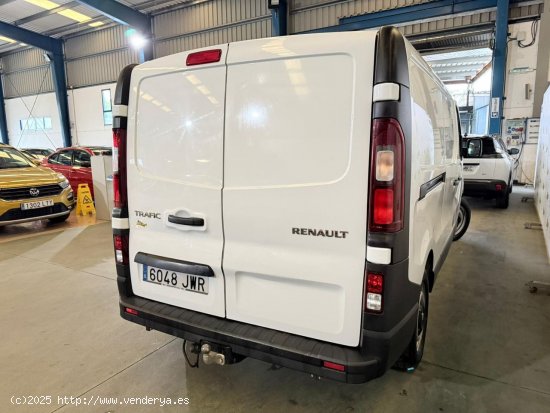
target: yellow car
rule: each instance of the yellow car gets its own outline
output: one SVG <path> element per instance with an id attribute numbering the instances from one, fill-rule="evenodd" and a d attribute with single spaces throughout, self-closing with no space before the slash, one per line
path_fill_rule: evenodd
<path id="1" fill-rule="evenodd" d="M 0 143 L 0 226 L 44 219 L 48 219 L 53 222 L 62 222 L 66 220 L 74 206 L 74 195 L 68 181 L 63 175 L 59 174 L 48 168 L 38 166 L 31 160 L 13 147 Z"/>

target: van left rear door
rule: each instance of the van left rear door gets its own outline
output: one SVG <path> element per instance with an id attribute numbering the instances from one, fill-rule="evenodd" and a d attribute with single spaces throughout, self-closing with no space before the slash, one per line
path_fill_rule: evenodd
<path id="1" fill-rule="evenodd" d="M 190 66 L 186 64 L 189 53 L 180 53 L 139 65 L 133 70 L 129 105 L 127 158 L 131 280 L 134 293 L 138 296 L 179 307 L 221 317 L 225 316 L 224 278 L 221 268 L 223 244 L 222 209 L 224 113 L 227 45 L 214 47 L 221 51 L 220 61 Z"/>

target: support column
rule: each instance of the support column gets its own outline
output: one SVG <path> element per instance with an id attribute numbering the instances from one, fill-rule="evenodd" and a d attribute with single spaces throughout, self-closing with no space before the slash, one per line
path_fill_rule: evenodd
<path id="1" fill-rule="evenodd" d="M 0 76 L 0 129 L 1 139 L 2 143 L 9 144 L 9 140 L 7 124 L 5 106 L 3 86 L 2 79 L 3 81 L 3 76 Z"/>
<path id="2" fill-rule="evenodd" d="M 287 25 L 287 17 L 288 11 L 287 0 L 268 0 L 268 8 L 271 9 L 272 17 L 272 36 L 284 36 L 288 34 Z"/>
<path id="3" fill-rule="evenodd" d="M 537 61 L 536 76 L 534 90 L 534 94 L 533 117 L 540 117 L 544 95 L 550 83 L 550 72 L 549 68 L 550 62 L 550 0 L 545 0 L 544 7 L 544 11 L 539 22 L 538 29 L 538 44 Z"/>
<path id="4" fill-rule="evenodd" d="M 70 127 L 70 122 L 68 104 L 66 79 L 63 49 L 62 43 L 60 41 L 54 49 L 55 50 L 47 55 L 51 58 L 50 64 L 54 88 L 60 120 L 63 144 L 66 147 L 72 146 L 72 141 Z"/>
<path id="5" fill-rule="evenodd" d="M 506 72 L 506 57 L 508 30 L 509 0 L 497 0 L 496 22 L 495 45 L 493 52 L 492 69 L 492 77 L 491 100 L 490 108 L 489 129 L 489 134 L 501 134 L 501 129 Z"/>

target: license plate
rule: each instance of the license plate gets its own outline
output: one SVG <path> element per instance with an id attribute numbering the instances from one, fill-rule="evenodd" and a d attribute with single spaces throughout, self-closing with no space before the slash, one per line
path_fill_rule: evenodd
<path id="1" fill-rule="evenodd" d="M 473 172 L 475 168 L 474 166 L 463 166 L 463 171 L 466 172 Z"/>
<path id="2" fill-rule="evenodd" d="M 55 205 L 54 204 L 53 200 L 49 199 L 45 199 L 47 200 L 41 200 L 30 202 L 22 203 L 21 205 L 21 209 L 23 210 L 27 210 L 41 208 L 51 206 Z"/>
<path id="3" fill-rule="evenodd" d="M 142 265 L 142 277 L 143 281 L 188 291 L 207 295 L 209 290 L 209 278 L 191 274 L 182 273 L 150 266 L 146 265 Z"/>

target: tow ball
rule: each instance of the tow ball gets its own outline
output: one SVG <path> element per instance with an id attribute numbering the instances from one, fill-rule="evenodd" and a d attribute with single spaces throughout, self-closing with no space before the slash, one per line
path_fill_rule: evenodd
<path id="1" fill-rule="evenodd" d="M 207 343 L 203 343 L 201 347 L 200 354 L 201 352 L 203 362 L 207 365 L 214 364 L 222 366 L 226 364 L 225 356 L 224 354 L 216 352 L 211 349 L 211 345 Z"/>
<path id="2" fill-rule="evenodd" d="M 221 366 L 238 363 L 243 360 L 245 357 L 239 354 L 233 352 L 230 346 L 202 341 L 198 343 L 196 342 L 188 342 L 190 351 L 192 354 L 196 354 L 196 361 L 192 364 L 186 350 L 186 342 L 184 339 L 183 352 L 187 362 L 192 367 L 198 367 L 199 361 L 200 359 L 206 365 L 217 365 Z"/>

